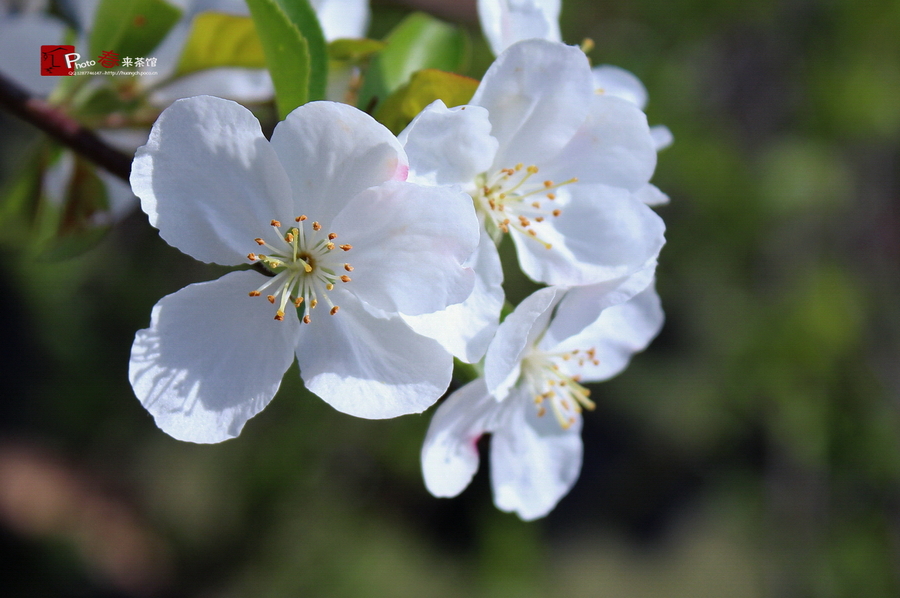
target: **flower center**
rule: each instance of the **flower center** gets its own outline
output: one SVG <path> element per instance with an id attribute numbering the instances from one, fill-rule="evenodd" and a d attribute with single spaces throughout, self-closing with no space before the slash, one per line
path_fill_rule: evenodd
<path id="1" fill-rule="evenodd" d="M 340 271 L 351 272 L 353 267 L 339 259 L 338 249 L 346 252 L 353 248 L 349 244 L 335 245 L 334 240 L 338 237 L 334 232 L 324 233 L 321 225 L 317 222 L 311 222 L 310 230 L 306 229 L 307 216 L 301 215 L 294 220 L 298 224 L 282 234 L 280 221 L 274 220 L 270 223 L 283 242 L 276 247 L 271 245 L 261 238 L 254 239 L 257 244 L 268 249 L 271 253 L 265 254 L 250 253 L 247 257 L 252 262 L 261 264 L 273 274 L 263 285 L 248 294 L 252 297 L 261 296 L 264 291 L 270 292 L 266 296 L 270 303 L 279 305 L 274 319 L 282 322 L 288 301 L 298 309 L 303 308 L 302 322 L 308 324 L 311 320 L 310 313 L 322 300 L 329 306 L 331 315 L 335 315 L 340 308 L 330 300 L 328 292 L 333 290 L 337 282 L 347 283 L 352 279 Z"/>
<path id="2" fill-rule="evenodd" d="M 583 409 L 592 410 L 596 407 L 589 397 L 591 391 L 580 384 L 581 376 L 576 372 L 587 363 L 599 365 L 594 348 L 586 350 L 576 350 L 560 353 L 548 353 L 535 350 L 522 361 L 522 376 L 534 392 L 534 402 L 538 409 L 537 415 L 542 418 L 547 412 L 548 405 L 563 430 L 569 427 L 576 422 L 576 414 L 580 414 Z"/>
<path id="3" fill-rule="evenodd" d="M 534 165 L 526 167 L 521 163 L 512 168 L 504 168 L 490 175 L 486 173 L 479 175 L 476 179 L 477 188 L 473 196 L 477 210 L 486 215 L 489 231 L 507 233 L 512 229 L 529 236 L 549 249 L 553 248 L 551 244 L 541 239 L 533 224 L 542 222 L 549 217 L 558 217 L 563 211 L 552 203 L 557 197 L 555 192 L 559 187 L 577 182 L 577 177 L 558 183 L 548 180 L 540 181 L 534 178 L 539 169 Z"/>

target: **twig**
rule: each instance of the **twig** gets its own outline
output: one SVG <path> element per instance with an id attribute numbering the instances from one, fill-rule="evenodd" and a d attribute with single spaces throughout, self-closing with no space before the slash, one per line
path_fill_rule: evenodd
<path id="1" fill-rule="evenodd" d="M 39 98 L 33 97 L 17 84 L 0 73 L 0 105 L 27 122 L 37 127 L 61 143 L 115 175 L 128 183 L 130 173 L 132 157 L 112 147 L 90 130 L 85 128 L 62 111 Z"/>

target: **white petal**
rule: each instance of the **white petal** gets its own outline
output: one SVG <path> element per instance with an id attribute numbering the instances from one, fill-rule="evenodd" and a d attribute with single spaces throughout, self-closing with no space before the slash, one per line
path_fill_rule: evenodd
<path id="1" fill-rule="evenodd" d="M 659 297 L 652 285 L 627 302 L 615 305 L 604 310 L 596 322 L 592 324 L 576 335 L 568 338 L 557 346 L 557 350 L 564 351 L 594 347 L 599 365 L 585 364 L 579 371 L 584 381 L 599 381 L 608 379 L 620 373 L 628 364 L 634 353 L 644 350 L 661 329 L 664 319 Z"/>
<path id="2" fill-rule="evenodd" d="M 268 224 L 272 219 L 287 218 L 292 214 L 290 184 L 277 156 L 262 133 L 258 122 L 249 110 L 233 102 L 208 96 L 200 96 L 177 101 L 162 113 L 151 131 L 148 143 L 137 151 L 131 174 L 131 185 L 151 223 L 168 243 L 200 260 L 229 265 L 245 263 L 247 253 L 259 249 L 252 239 L 259 237 L 268 238 L 273 234 Z"/>
<path id="3" fill-rule="evenodd" d="M 650 132 L 654 143 L 656 151 L 660 151 L 671 145 L 674 141 L 674 137 L 670 130 L 664 125 L 657 125 L 650 128 Z"/>
<path id="4" fill-rule="evenodd" d="M 410 165 L 409 182 L 431 185 L 461 184 L 470 185 L 477 175 L 488 170 L 492 164 L 499 143 L 490 133 L 491 127 L 487 111 L 479 106 L 463 106 L 448 109 L 441 100 L 436 100 L 421 112 L 398 137 L 408 156 Z"/>
<path id="5" fill-rule="evenodd" d="M 667 205 L 670 200 L 667 194 L 664 193 L 654 185 L 649 183 L 634 193 L 634 197 L 646 205 L 651 206 Z"/>
<path id="6" fill-rule="evenodd" d="M 512 44 L 525 39 L 537 38 L 558 42 L 562 40 L 558 22 L 561 6 L 561 0 L 478 0 L 478 12 L 482 30 L 490 45 L 495 56 L 499 54 Z"/>
<path id="7" fill-rule="evenodd" d="M 472 292 L 475 276 L 472 270 L 463 266 L 477 248 L 480 228 L 471 199 L 468 195 L 452 187 L 428 187 L 402 182 L 390 182 L 366 190 L 355 197 L 335 219 L 332 228 L 339 236 L 337 242 L 349 243 L 353 248 L 347 255 L 347 260 L 353 266 L 351 291 L 367 303 L 385 312 L 412 315 L 435 312 L 466 299 Z"/>
<path id="8" fill-rule="evenodd" d="M 571 199 L 562 209 L 561 215 L 533 226 L 539 238 L 553 245 L 549 250 L 526 234 L 513 234 L 513 239 L 518 251 L 519 264 L 524 272 L 533 279 L 549 284 L 568 285 L 588 285 L 621 278 L 635 272 L 657 256 L 664 243 L 665 226 L 661 218 L 649 208 L 635 199 L 623 189 L 598 185 L 583 185 L 579 183 L 560 190 L 560 197 L 565 191 Z"/>
<path id="9" fill-rule="evenodd" d="M 486 230 L 482 227 L 480 243 L 477 250 L 465 265 L 472 268 L 476 275 L 474 288 L 471 295 L 462 303 L 453 305 L 442 311 L 418 316 L 403 316 L 404 320 L 418 333 L 438 341 L 449 352 L 466 363 L 475 363 L 481 359 L 496 331 L 504 301 L 503 283 L 503 273 L 498 252 Z"/>
<path id="10" fill-rule="evenodd" d="M 484 368 L 486 385 L 489 391 L 499 400 L 504 400 L 519 377 L 522 359 L 537 339 L 546 329 L 553 309 L 566 291 L 559 287 L 548 287 L 537 291 L 521 302 L 515 309 L 501 324 L 487 351 Z"/>
<path id="11" fill-rule="evenodd" d="M 483 378 L 478 378 L 453 393 L 439 406 L 432 419 L 421 452 L 421 463 L 426 486 L 430 493 L 437 497 L 454 497 L 467 487 L 478 468 L 479 458 L 477 443 L 480 437 L 491 428 L 491 417 L 501 409 L 496 400 L 487 392 Z"/>
<path id="12" fill-rule="evenodd" d="M 515 44 L 498 57 L 488 70 L 470 103 L 487 108 L 492 126 L 491 133 L 500 143 L 494 164 L 495 168 L 510 168 L 519 163 L 541 166 L 567 144 L 585 120 L 591 99 L 594 95 L 590 69 L 586 56 L 579 48 L 541 40 L 530 40 Z"/>
<path id="13" fill-rule="evenodd" d="M 549 352 L 555 352 L 558 345 L 581 332 L 596 322 L 607 308 L 624 303 L 649 287 L 653 281 L 657 264 L 655 259 L 636 272 L 626 277 L 598 284 L 570 288 L 562 299 L 548 328 L 538 345 L 540 349 Z"/>
<path id="14" fill-rule="evenodd" d="M 398 141 L 388 129 L 360 110 L 348 105 L 324 101 L 308 103 L 294 110 L 275 128 L 271 142 L 290 178 L 297 215 L 304 214 L 328 227 L 336 214 L 354 197 L 366 189 L 390 180 L 406 180 L 408 171 L 406 155 Z"/>
<path id="15" fill-rule="evenodd" d="M 261 69 L 235 68 L 218 68 L 200 71 L 177 79 L 153 91 L 150 98 L 153 105 L 166 106 L 178 99 L 205 94 L 234 100 L 243 103 L 260 103 L 272 99 L 274 95 L 274 87 L 268 71 Z"/>
<path id="16" fill-rule="evenodd" d="M 324 35 L 327 41 L 345 38 L 364 38 L 370 17 L 368 0 L 310 0 L 312 5 L 316 12 Z"/>
<path id="17" fill-rule="evenodd" d="M 3 74 L 26 89 L 29 93 L 41 96 L 47 96 L 63 78 L 59 76 L 41 76 L 41 45 L 60 44 L 63 40 L 66 28 L 62 22 L 39 14 L 25 14 L 23 15 L 0 16 L 0 54 Z"/>
<path id="18" fill-rule="evenodd" d="M 129 378 L 137 396 L 162 430 L 180 440 L 202 443 L 216 443 L 237 436 L 248 419 L 262 410 L 278 390 L 283 375 L 292 362 L 299 326 L 297 318 L 287 318 L 282 322 L 273 321 L 273 308 L 266 301 L 248 297 L 248 292 L 258 286 L 263 277 L 252 270 L 228 273 L 216 281 L 191 285 L 160 300 L 153 309 L 150 327 L 137 333 L 132 350 L 129 368 Z"/>
<path id="19" fill-rule="evenodd" d="M 629 71 L 613 65 L 600 65 L 591 69 L 595 86 L 598 92 L 606 95 L 618 97 L 627 100 L 643 111 L 647 103 L 648 95 L 647 90 L 640 80 Z"/>
<path id="20" fill-rule="evenodd" d="M 595 94 L 590 105 L 590 112 L 581 127 L 562 151 L 540 171 L 542 175 L 556 182 L 567 180 L 574 176 L 582 183 L 610 185 L 636 191 L 645 185 L 650 180 L 656 165 L 656 149 L 644 114 L 636 106 L 620 98 Z"/>
<path id="21" fill-rule="evenodd" d="M 552 416 L 538 417 L 530 396 L 516 394 L 509 397 L 491 441 L 491 478 L 495 504 L 500 510 L 517 513 L 521 519 L 528 521 L 547 515 L 573 486 L 579 475 L 582 461 L 583 446 L 580 436 L 582 421 L 580 417 L 567 429 L 562 429 Z"/>
<path id="22" fill-rule="evenodd" d="M 341 310 L 333 317 L 326 311 L 313 314 L 311 323 L 302 327 L 296 355 L 306 387 L 341 412 L 368 419 L 380 419 L 424 411 L 444 393 L 450 382 L 452 371 L 452 357 L 436 342 L 414 333 L 400 318 L 384 319 L 370 315 L 350 294 L 342 293 L 344 298 L 336 302 Z"/>

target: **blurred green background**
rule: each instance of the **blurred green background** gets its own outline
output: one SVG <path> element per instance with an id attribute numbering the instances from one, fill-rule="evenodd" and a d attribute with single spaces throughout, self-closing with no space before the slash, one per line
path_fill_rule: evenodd
<path id="1" fill-rule="evenodd" d="M 64 262 L 40 261 L 11 236 L 0 247 L 0 583 L 6 596 L 155 596 L 235 598 L 248 596 L 395 597 L 892 597 L 900 595 L 900 93 L 900 3 L 895 0 L 623 0 L 612 2 L 564 0 L 562 27 L 567 43 L 593 39 L 592 62 L 616 64 L 638 74 L 650 92 L 649 123 L 669 125 L 676 143 L 660 154 L 655 183 L 673 198 L 660 212 L 669 227 L 657 277 L 668 321 L 659 338 L 620 377 L 593 389 L 599 408 L 585 418 L 585 465 L 579 483 L 547 518 L 528 524 L 493 508 L 485 465 L 460 498 L 435 500 L 423 487 L 417 456 L 431 414 L 365 422 L 341 414 L 304 391 L 293 365 L 277 397 L 235 440 L 209 447 L 177 442 L 158 430 L 131 392 L 126 373 L 131 342 L 160 296 L 225 271 L 196 262 L 163 243 L 139 211 L 116 226 L 95 249 Z M 38 134 L 22 122 L 0 113 L 1 176 L 10 177 L 21 149 Z M 473 41 L 472 75 L 478 77 L 490 61 L 469 2 L 450 2 L 448 17 L 460 19 Z M 380 37 L 410 9 L 379 1 L 370 34 Z M 519 299 L 528 287 L 511 277 L 508 294 Z"/>

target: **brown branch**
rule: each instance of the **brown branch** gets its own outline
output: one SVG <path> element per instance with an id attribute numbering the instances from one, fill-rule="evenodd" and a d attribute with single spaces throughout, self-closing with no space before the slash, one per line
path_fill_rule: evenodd
<path id="1" fill-rule="evenodd" d="M 0 73 L 0 105 L 27 122 L 35 126 L 66 146 L 125 181 L 129 181 L 132 157 L 112 147 L 90 130 L 83 127 L 76 121 L 57 108 L 38 98 L 32 96 L 24 89 Z"/>

